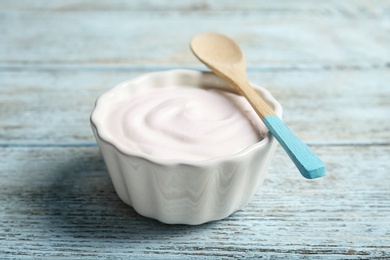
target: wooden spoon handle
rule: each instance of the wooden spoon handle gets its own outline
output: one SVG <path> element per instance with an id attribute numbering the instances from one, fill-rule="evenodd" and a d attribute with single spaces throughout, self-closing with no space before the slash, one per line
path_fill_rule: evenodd
<path id="1" fill-rule="evenodd" d="M 275 115 L 273 110 L 259 95 L 256 91 L 250 84 L 247 79 L 247 74 L 246 76 L 244 57 L 240 61 L 234 64 L 215 63 L 219 66 L 215 66 L 206 62 L 205 63 L 214 73 L 220 77 L 225 80 L 233 87 L 243 96 L 246 98 L 253 108 L 263 121 L 265 117 L 271 115 Z M 201 57 L 197 56 L 201 60 L 203 61 Z"/>
<path id="2" fill-rule="evenodd" d="M 292 131 L 278 116 L 274 115 L 270 116 L 265 116 L 264 122 L 274 137 L 275 137 L 297 167 L 302 175 L 306 178 L 312 179 L 324 176 L 326 171 L 324 164 L 308 146 L 292 132 Z"/>
<path id="3" fill-rule="evenodd" d="M 275 114 L 273 110 L 266 102 L 256 91 L 251 85 L 250 87 L 250 83 L 246 81 L 245 83 L 239 83 L 240 87 L 235 87 L 236 82 L 232 83 L 233 86 L 240 92 L 242 96 L 246 97 L 246 98 L 256 112 L 261 118 L 264 122 L 266 116 L 276 115 Z"/>

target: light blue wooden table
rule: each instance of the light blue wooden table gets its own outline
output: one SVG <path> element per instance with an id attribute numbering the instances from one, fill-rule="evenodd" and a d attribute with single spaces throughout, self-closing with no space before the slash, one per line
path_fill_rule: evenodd
<path id="1" fill-rule="evenodd" d="M 325 1 L 223 1 L 102 1 L 42 1 L 1 0 L 0 5 L 0 259 L 50 258 L 129 259 L 185 259 L 258 258 L 355 259 L 390 258 L 390 1 Z M 118 82 L 151 71 L 179 68 L 205 69 L 189 51 L 189 39 L 200 31 L 217 31 L 228 35 L 240 43 L 247 56 L 250 80 L 269 89 L 284 107 L 284 120 L 326 163 L 328 171 L 327 177 L 313 181 L 303 179 L 279 146 L 265 182 L 248 206 L 226 219 L 199 226 L 167 225 L 140 216 L 119 200 L 115 193 L 89 126 L 89 116 L 97 97 Z"/>

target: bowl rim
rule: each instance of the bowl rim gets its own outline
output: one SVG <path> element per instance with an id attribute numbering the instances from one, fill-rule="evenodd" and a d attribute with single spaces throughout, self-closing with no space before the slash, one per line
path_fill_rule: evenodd
<path id="1" fill-rule="evenodd" d="M 226 155 L 212 157 L 210 158 L 193 160 L 189 159 L 175 159 L 159 158 L 155 156 L 144 153 L 134 152 L 117 142 L 115 139 L 99 130 L 101 126 L 96 120 L 96 112 L 99 105 L 99 102 L 106 93 L 113 90 L 117 87 L 126 84 L 135 83 L 157 75 L 161 76 L 163 74 L 177 74 L 178 77 L 183 74 L 195 77 L 201 77 L 207 75 L 211 75 L 217 77 L 215 74 L 210 71 L 195 70 L 187 69 L 173 69 L 169 70 L 164 70 L 144 73 L 138 76 L 118 83 L 106 91 L 97 98 L 93 109 L 90 116 L 90 123 L 96 136 L 100 141 L 113 147 L 117 151 L 123 155 L 138 158 L 161 165 L 181 165 L 204 166 L 223 161 L 227 161 L 236 160 L 265 147 L 266 145 L 270 143 L 273 136 L 268 131 L 262 140 L 249 146 L 238 152 Z M 250 82 L 257 92 L 260 92 L 264 98 L 274 105 L 275 109 L 274 110 L 277 116 L 282 117 L 283 110 L 281 105 L 272 95 L 268 90 L 263 87 L 257 85 Z M 226 81 L 227 87 L 229 85 Z"/>

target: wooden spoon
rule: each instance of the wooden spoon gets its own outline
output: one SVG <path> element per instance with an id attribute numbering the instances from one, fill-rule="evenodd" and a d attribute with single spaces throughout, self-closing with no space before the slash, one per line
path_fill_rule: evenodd
<path id="1" fill-rule="evenodd" d="M 272 108 L 264 101 L 252 87 L 248 81 L 246 73 L 246 69 L 245 58 L 239 46 L 231 39 L 223 35 L 215 33 L 201 33 L 193 38 L 191 42 L 191 48 L 196 57 L 211 69 L 217 75 L 225 80 L 240 92 L 247 99 L 254 109 L 264 122 L 273 136 L 277 139 L 301 173 L 305 177 L 309 179 L 317 178 L 325 175 L 325 165 L 307 145 L 294 134 L 274 112 Z"/>

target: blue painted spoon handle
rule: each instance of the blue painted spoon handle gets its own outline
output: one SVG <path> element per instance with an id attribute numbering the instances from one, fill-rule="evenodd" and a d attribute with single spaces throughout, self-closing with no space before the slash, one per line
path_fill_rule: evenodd
<path id="1" fill-rule="evenodd" d="M 264 117 L 264 122 L 273 136 L 275 137 L 297 167 L 302 175 L 306 178 L 312 179 L 324 176 L 326 171 L 324 163 L 320 160 L 317 156 L 303 141 L 296 136 L 293 132 L 278 116 L 274 115 L 269 115 Z"/>

